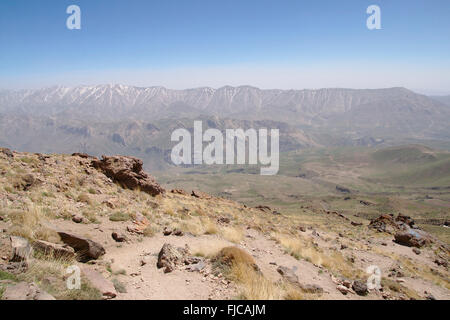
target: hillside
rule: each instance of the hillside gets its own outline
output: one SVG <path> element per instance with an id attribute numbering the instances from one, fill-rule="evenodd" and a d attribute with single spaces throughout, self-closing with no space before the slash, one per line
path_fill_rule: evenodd
<path id="1" fill-rule="evenodd" d="M 304 202 L 304 207 L 293 215 L 262 203 L 252 207 L 230 200 L 209 195 L 197 190 L 165 189 L 141 169 L 142 163 L 138 159 L 126 157 L 109 157 L 98 159 L 82 154 L 38 154 L 14 152 L 1 148 L 0 156 L 0 295 L 6 300 L 32 291 L 34 299 L 236 299 L 450 299 L 450 289 L 448 265 L 449 251 L 447 245 L 414 225 L 412 219 L 401 215 L 389 216 L 371 221 L 363 217 L 348 216 L 336 211 L 316 208 L 313 202 Z M 65 287 L 66 268 L 72 264 L 82 269 L 82 285 L 80 290 L 70 290 Z M 377 265 L 382 271 L 381 290 L 368 290 L 366 267 Z M 407 246 L 397 235 L 414 228 L 414 247 Z M 32 254 L 27 254 L 30 245 L 34 248 Z"/>

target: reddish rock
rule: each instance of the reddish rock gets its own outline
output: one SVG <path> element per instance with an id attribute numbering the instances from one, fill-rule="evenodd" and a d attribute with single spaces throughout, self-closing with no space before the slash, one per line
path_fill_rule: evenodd
<path id="1" fill-rule="evenodd" d="M 105 299 L 111 299 L 117 296 L 117 293 L 115 288 L 112 282 L 104 278 L 102 274 L 88 267 L 84 266 L 81 267 L 82 272 L 88 281 L 90 282 L 93 287 L 100 291 Z"/>
<path id="2" fill-rule="evenodd" d="M 165 192 L 165 190 L 149 175 L 142 169 L 143 161 L 134 157 L 122 156 L 103 156 L 101 160 L 95 158 L 92 162 L 92 166 L 101 171 L 107 176 L 124 187 L 133 190 L 138 189 L 154 196 Z"/>
<path id="3" fill-rule="evenodd" d="M 143 234 L 144 230 L 148 227 L 150 223 L 148 219 L 140 213 L 137 213 L 135 218 L 132 222 L 133 224 L 127 226 L 127 231 L 131 233 L 142 234 Z"/>

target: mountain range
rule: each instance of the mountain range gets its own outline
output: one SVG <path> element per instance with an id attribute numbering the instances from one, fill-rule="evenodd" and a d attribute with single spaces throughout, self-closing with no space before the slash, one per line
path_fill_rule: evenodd
<path id="1" fill-rule="evenodd" d="M 159 87 L 137 87 L 121 85 L 97 85 L 99 86 L 55 87 L 34 90 L 0 91 L 0 145 L 24 151 L 41 152 L 62 152 L 83 151 L 95 154 L 110 153 L 131 154 L 145 158 L 164 159 L 171 148 L 170 135 L 175 128 L 184 127 L 192 130 L 193 119 L 204 120 L 205 127 L 226 128 L 280 128 L 280 150 L 287 151 L 306 147 L 334 145 L 357 145 L 372 146 L 380 144 L 393 144 L 403 139 L 450 141 L 450 107 L 444 98 L 428 97 L 403 88 L 369 89 L 341 89 L 337 88 L 310 90 L 264 90 L 249 86 L 176 90 Z"/>

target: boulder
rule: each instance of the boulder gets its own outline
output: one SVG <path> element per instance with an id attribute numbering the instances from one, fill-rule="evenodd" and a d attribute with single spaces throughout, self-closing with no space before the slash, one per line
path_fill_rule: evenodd
<path id="1" fill-rule="evenodd" d="M 101 160 L 97 159 L 92 160 L 92 166 L 101 171 L 109 178 L 126 188 L 134 190 L 138 189 L 154 196 L 165 192 L 165 190 L 149 175 L 142 169 L 143 161 L 134 157 L 122 156 L 103 156 Z"/>
<path id="2" fill-rule="evenodd" d="M 127 231 L 131 233 L 142 234 L 143 234 L 144 230 L 148 227 L 150 223 L 148 219 L 143 215 L 141 213 L 137 213 L 135 217 L 132 222 L 132 225 L 127 226 Z"/>
<path id="3" fill-rule="evenodd" d="M 393 215 L 384 214 L 372 220 L 371 220 L 368 227 L 376 230 L 379 232 L 384 232 L 391 233 L 397 230 L 399 228 L 398 227 L 395 222 L 394 219 Z"/>
<path id="4" fill-rule="evenodd" d="M 33 249 L 38 252 L 40 252 L 47 255 L 50 255 L 56 258 L 68 258 L 70 259 L 75 257 L 75 250 L 71 247 L 67 245 L 62 245 L 40 240 L 36 240 L 33 244 Z"/>
<path id="5" fill-rule="evenodd" d="M 10 259 L 11 262 L 27 262 L 27 261 L 30 256 L 32 252 L 32 248 L 29 243 L 28 240 L 22 237 L 16 236 L 10 236 L 10 241 L 12 249 L 12 255 Z"/>
<path id="6" fill-rule="evenodd" d="M 402 245 L 412 247 L 420 248 L 427 244 L 428 244 L 432 241 L 431 240 L 426 233 L 420 230 L 410 229 L 408 229 L 408 230 L 396 233 L 394 237 L 394 241 L 399 244 Z"/>
<path id="7" fill-rule="evenodd" d="M 25 282 L 20 282 L 12 286 L 7 286 L 2 296 L 2 300 L 55 300 L 55 298 L 43 290 L 42 290 L 33 283 L 30 284 Z"/>
<path id="8" fill-rule="evenodd" d="M 415 228 L 415 222 L 411 217 L 403 215 L 401 213 L 395 218 L 395 222 L 401 227 L 402 224 L 406 225 L 406 226 L 411 228 Z"/>
<path id="9" fill-rule="evenodd" d="M 103 277 L 103 275 L 97 271 L 83 265 L 81 268 L 83 274 L 93 287 L 100 291 L 105 299 L 111 299 L 116 297 L 117 293 L 115 288 L 112 282 Z"/>
<path id="10" fill-rule="evenodd" d="M 164 273 L 168 273 L 173 271 L 178 265 L 189 264 L 189 250 L 186 248 L 176 248 L 170 244 L 165 243 L 161 249 L 158 255 L 157 268 L 164 268 Z"/>
<path id="11" fill-rule="evenodd" d="M 102 245 L 92 240 L 76 235 L 61 231 L 58 231 L 59 236 L 63 242 L 73 248 L 77 254 L 77 259 L 81 262 L 86 262 L 93 259 L 96 259 L 105 254 L 105 250 Z"/>
<path id="12" fill-rule="evenodd" d="M 363 296 L 367 295 L 368 292 L 367 283 L 361 280 L 355 280 L 352 285 L 352 288 L 358 295 Z"/>

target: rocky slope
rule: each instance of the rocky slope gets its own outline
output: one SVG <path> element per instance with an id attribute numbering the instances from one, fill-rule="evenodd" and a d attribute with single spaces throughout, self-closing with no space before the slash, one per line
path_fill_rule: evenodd
<path id="1" fill-rule="evenodd" d="M 413 220 L 407 217 L 385 215 L 374 221 L 354 221 L 335 212 L 304 207 L 308 214 L 287 215 L 263 204 L 256 208 L 196 191 L 166 190 L 142 170 L 142 164 L 138 159 L 126 157 L 108 157 L 101 160 L 82 154 L 37 154 L 13 152 L 7 149 L 0 149 L 0 296 L 5 299 L 232 299 L 236 297 L 246 299 L 450 299 L 450 290 L 448 265 L 449 247 L 416 227 Z M 67 268 L 79 267 L 82 278 L 80 290 L 67 288 Z M 380 288 L 368 290 L 366 280 L 373 275 L 366 272 L 370 266 L 377 266 L 381 271 Z"/>

